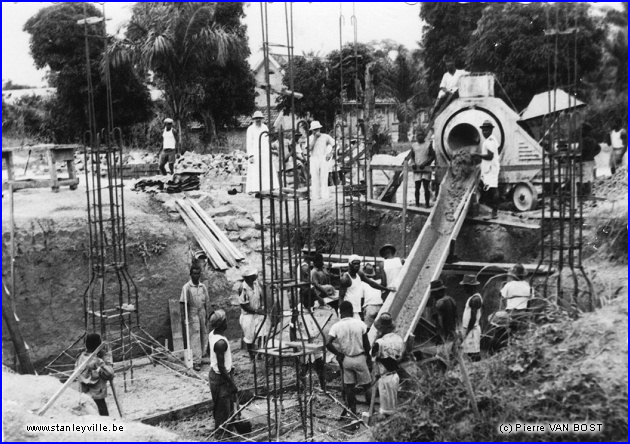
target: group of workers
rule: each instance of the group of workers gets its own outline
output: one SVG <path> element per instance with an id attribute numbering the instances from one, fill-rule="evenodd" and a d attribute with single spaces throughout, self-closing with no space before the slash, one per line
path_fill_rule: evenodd
<path id="1" fill-rule="evenodd" d="M 331 277 L 320 254 L 314 255 L 312 271 L 308 262 L 301 264 L 303 279 L 308 279 L 310 284 L 300 295 L 299 305 L 290 307 L 301 314 L 290 319 L 300 338 L 319 344 L 335 356 L 342 373 L 344 408 L 341 416 L 357 415 L 355 389 L 363 389 L 367 400 L 378 390 L 381 415 L 388 415 L 396 412 L 400 379 L 399 366 L 407 349 L 390 313 L 382 310 L 383 303 L 395 290 L 404 261 L 396 255 L 395 246 L 388 244 L 381 247 L 382 267 L 377 274 L 375 266 L 354 255 L 349 257 L 346 271 L 340 275 L 338 292 L 331 284 Z M 234 379 L 234 363 L 230 341 L 226 335 L 228 321 L 224 309 L 212 310 L 207 288 L 200 280 L 202 268 L 195 264 L 189 270 L 190 280 L 183 286 L 180 299 L 184 314 L 188 346 L 192 350 L 194 370 L 200 370 L 203 357 L 210 357 L 209 381 L 213 402 L 213 415 L 217 429 L 233 415 L 238 389 Z M 467 297 L 460 323 L 456 301 L 447 294 L 445 285 L 439 280 L 430 283 L 431 302 L 429 306 L 446 359 L 456 343 L 473 361 L 480 360 L 481 340 L 481 321 L 483 314 L 483 300 L 478 288 L 480 284 L 475 275 L 465 275 L 461 283 Z M 239 321 L 243 340 L 253 365 L 257 351 L 265 348 L 265 342 L 283 328 L 273 328 L 273 323 L 284 314 L 279 311 L 278 302 L 270 300 L 263 291 L 255 267 L 246 267 L 242 273 L 243 281 L 238 293 L 238 300 L 241 310 Z M 93 397 L 100 415 L 109 415 L 106 401 L 107 385 L 114 377 L 111 355 L 106 348 L 99 349 L 101 336 L 91 332 L 86 338 L 84 351 L 76 363 L 77 368 L 89 360 L 79 376 L 81 391 Z M 500 291 L 504 305 L 488 319 L 499 330 L 498 341 L 505 341 L 517 321 L 526 317 L 530 310 L 533 293 L 522 264 L 516 264 L 508 274 L 508 281 Z M 309 367 L 315 368 L 321 389 L 326 390 L 325 366 L 323 348 L 305 355 L 301 361 L 300 377 L 304 380 Z M 336 303 L 338 315 L 328 317 L 330 326 L 320 325 L 314 318 L 316 302 L 330 312 Z M 376 333 L 371 344 L 367 334 L 371 327 Z M 512 320 L 512 324 L 501 323 L 502 313 Z"/>

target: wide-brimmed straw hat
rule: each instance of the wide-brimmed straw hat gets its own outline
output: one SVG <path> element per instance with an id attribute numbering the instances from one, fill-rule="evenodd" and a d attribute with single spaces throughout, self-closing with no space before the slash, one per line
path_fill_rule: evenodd
<path id="1" fill-rule="evenodd" d="M 252 114 L 252 119 L 263 119 L 264 117 L 261 111 L 255 111 L 253 115 Z"/>
<path id="2" fill-rule="evenodd" d="M 475 286 L 480 284 L 481 283 L 477 280 L 476 275 L 472 274 L 467 274 L 466 276 L 465 274 L 460 284 L 461 285 Z"/>
<path id="3" fill-rule="evenodd" d="M 395 326 L 393 322 L 393 318 L 389 312 L 384 312 L 378 317 L 374 323 L 374 327 L 380 332 L 386 334 L 395 331 Z"/>
<path id="4" fill-rule="evenodd" d="M 442 280 L 438 279 L 439 280 L 432 281 L 430 285 L 430 291 L 433 292 L 446 289 L 446 288 L 443 283 Z"/>
<path id="5" fill-rule="evenodd" d="M 258 274 L 258 270 L 254 267 L 247 267 L 242 271 L 241 275 L 243 278 L 253 276 L 257 276 Z"/>
<path id="6" fill-rule="evenodd" d="M 311 123 L 310 127 L 310 131 L 315 131 L 313 130 L 321 129 L 322 127 L 321 123 L 319 121 L 315 120 Z"/>
<path id="7" fill-rule="evenodd" d="M 386 250 L 389 249 L 392 251 L 392 255 L 396 253 L 396 249 L 394 245 L 390 244 L 384 244 L 379 250 L 379 255 L 383 257 Z"/>
<path id="8" fill-rule="evenodd" d="M 481 128 L 487 127 L 494 128 L 494 124 L 489 120 L 485 120 L 480 127 Z"/>

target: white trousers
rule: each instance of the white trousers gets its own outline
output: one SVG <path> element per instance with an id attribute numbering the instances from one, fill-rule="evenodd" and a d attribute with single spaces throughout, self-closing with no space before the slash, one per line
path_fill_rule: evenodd
<path id="1" fill-rule="evenodd" d="M 326 161 L 325 157 L 310 157 L 310 164 L 311 188 L 311 198 L 314 200 L 325 199 L 329 199 L 328 178 L 329 170 L 328 161 Z"/>

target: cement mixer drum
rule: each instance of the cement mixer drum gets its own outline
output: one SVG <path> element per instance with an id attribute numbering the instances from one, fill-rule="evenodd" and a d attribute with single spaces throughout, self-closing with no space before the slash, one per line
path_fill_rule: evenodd
<path id="1" fill-rule="evenodd" d="M 434 124 L 434 144 L 437 165 L 442 168 L 448 166 L 453 156 L 458 150 L 466 149 L 472 152 L 481 152 L 481 145 L 483 138 L 480 127 L 483 122 L 487 120 L 493 123 L 494 127 L 493 135 L 499 143 L 499 148 L 501 167 L 499 178 L 499 191 L 502 196 L 511 198 L 516 190 L 530 189 L 542 192 L 542 147 L 518 124 L 520 116 L 501 99 L 494 97 L 494 79 L 493 74 L 483 74 L 471 74 L 462 76 L 459 83 L 459 97 L 449 104 L 436 118 Z M 532 210 L 536 203 L 536 199 L 526 200 L 532 203 L 532 208 L 523 204 L 522 193 L 514 197 L 519 199 L 517 207 L 520 211 Z"/>

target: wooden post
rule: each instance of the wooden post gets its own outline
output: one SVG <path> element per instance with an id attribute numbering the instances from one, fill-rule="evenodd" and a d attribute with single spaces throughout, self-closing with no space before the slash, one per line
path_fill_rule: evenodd
<path id="1" fill-rule="evenodd" d="M 19 323 L 16 318 L 15 313 L 11 306 L 10 296 L 4 284 L 2 286 L 2 316 L 14 345 L 22 373 L 27 374 L 35 374 L 34 368 L 30 360 L 27 349 L 20 330 Z"/>
<path id="2" fill-rule="evenodd" d="M 50 171 L 49 170 L 51 181 L 51 187 L 53 192 L 59 192 L 59 185 L 57 176 L 56 165 L 56 161 L 53 150 L 50 148 L 48 148 L 47 151 L 48 162 Z"/>
<path id="3" fill-rule="evenodd" d="M 85 368 L 89 363 L 93 357 L 97 355 L 100 350 L 107 344 L 104 342 L 99 345 L 99 346 L 80 366 L 76 368 L 69 378 L 63 385 L 48 401 L 37 413 L 40 416 L 44 414 L 54 403 L 65 390 L 69 387 Z"/>
<path id="4" fill-rule="evenodd" d="M 368 159 L 366 155 L 367 167 L 367 175 L 366 182 L 367 190 L 366 192 L 369 200 L 373 198 L 373 188 L 372 190 L 373 182 L 373 172 L 371 166 L 371 159 Z"/>
<path id="5" fill-rule="evenodd" d="M 10 255 L 11 291 L 11 295 L 15 296 L 17 292 L 16 293 L 15 278 L 15 232 L 14 209 L 14 187 L 12 182 L 9 182 L 10 213 Z M 16 310 L 14 298 L 11 298 L 11 306 L 14 314 Z"/>
<path id="6" fill-rule="evenodd" d="M 469 378 L 468 372 L 465 366 L 462 356 L 461 351 L 461 347 L 458 339 L 456 339 L 454 345 L 455 350 L 455 355 L 460 367 L 462 374 L 462 378 L 470 399 L 473 411 L 476 417 L 479 419 L 480 415 L 473 388 Z"/>
<path id="7" fill-rule="evenodd" d="M 409 160 L 405 159 L 403 166 L 403 191 L 402 214 L 402 239 L 403 257 L 406 257 L 406 227 L 407 205 L 408 182 L 409 170 Z"/>

